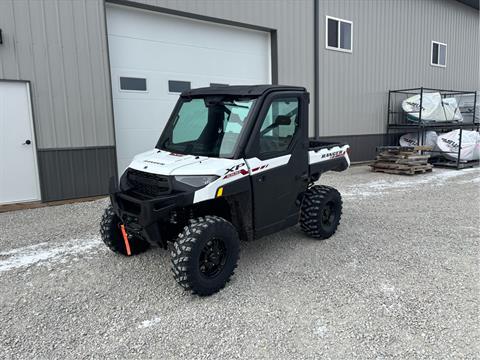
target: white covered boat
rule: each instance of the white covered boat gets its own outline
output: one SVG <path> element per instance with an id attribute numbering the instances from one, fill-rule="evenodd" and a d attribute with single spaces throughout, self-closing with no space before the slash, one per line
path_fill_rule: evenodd
<path id="1" fill-rule="evenodd" d="M 463 118 L 455 98 L 442 98 L 439 92 L 430 93 L 424 92 L 421 100 L 420 94 L 408 98 L 402 102 L 402 108 L 407 114 L 407 119 L 416 122 L 420 121 L 420 100 L 422 103 L 421 120 L 429 122 L 463 121 Z"/>

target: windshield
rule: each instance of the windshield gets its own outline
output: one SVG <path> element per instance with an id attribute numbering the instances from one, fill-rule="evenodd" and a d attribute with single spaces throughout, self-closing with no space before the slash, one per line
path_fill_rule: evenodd
<path id="1" fill-rule="evenodd" d="M 255 99 L 235 98 L 223 99 L 215 97 L 184 99 L 175 116 L 173 122 L 169 123 L 163 132 L 157 147 L 171 152 L 201 156 L 229 158 L 233 156 L 241 133 L 247 123 L 247 119 L 254 104 Z"/>

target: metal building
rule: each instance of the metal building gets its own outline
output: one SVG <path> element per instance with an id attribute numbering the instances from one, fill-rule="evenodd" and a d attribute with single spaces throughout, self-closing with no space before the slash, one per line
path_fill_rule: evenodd
<path id="1" fill-rule="evenodd" d="M 125 167 L 133 154 L 153 147 L 178 95 L 183 89 L 218 84 L 276 83 L 305 86 L 311 93 L 310 136 L 348 141 L 353 146 L 353 161 L 371 159 L 375 146 L 384 142 L 387 91 L 394 88 L 427 87 L 475 90 L 480 88 L 479 13 L 478 0 L 106 0 L 1 0 L 0 5 L 0 203 L 41 200 L 46 201 L 105 194 L 109 177 L 114 176 Z"/>

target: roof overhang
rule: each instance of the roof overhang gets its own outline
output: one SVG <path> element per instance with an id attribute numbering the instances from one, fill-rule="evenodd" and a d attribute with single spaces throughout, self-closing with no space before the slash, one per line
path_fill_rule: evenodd
<path id="1" fill-rule="evenodd" d="M 457 1 L 476 9 L 479 10 L 479 0 L 457 0 Z"/>

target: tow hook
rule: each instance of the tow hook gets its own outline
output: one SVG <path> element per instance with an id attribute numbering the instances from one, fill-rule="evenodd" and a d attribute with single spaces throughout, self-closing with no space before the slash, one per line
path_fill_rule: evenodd
<path id="1" fill-rule="evenodd" d="M 122 226 L 120 226 L 123 237 L 127 254 L 127 256 L 131 256 L 131 251 L 129 242 L 128 235 L 123 224 L 120 225 Z"/>

